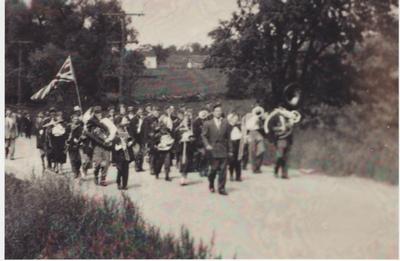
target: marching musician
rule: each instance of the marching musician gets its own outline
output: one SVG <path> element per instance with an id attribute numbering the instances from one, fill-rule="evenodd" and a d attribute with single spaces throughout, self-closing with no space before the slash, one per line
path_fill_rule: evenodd
<path id="1" fill-rule="evenodd" d="M 51 156 L 52 160 L 55 165 L 55 173 L 62 173 L 62 166 L 66 161 L 66 141 L 68 136 L 66 125 L 64 121 L 62 112 L 58 111 L 56 115 L 55 121 L 51 127 L 49 133 L 51 148 Z"/>
<path id="2" fill-rule="evenodd" d="M 132 121 L 135 116 L 134 107 L 132 106 L 128 106 L 127 109 L 127 116 L 129 121 Z"/>
<path id="3" fill-rule="evenodd" d="M 278 108 L 271 113 L 269 121 L 265 124 L 268 124 L 267 128 L 272 129 L 269 133 L 269 137 L 272 141 L 275 147 L 275 162 L 274 173 L 275 177 L 279 177 L 279 171 L 282 170 L 281 178 L 285 179 L 289 179 L 288 172 L 288 160 L 290 149 L 292 145 L 293 141 L 293 132 L 292 134 L 293 123 L 290 118 L 291 114 L 289 114 L 282 108 Z"/>
<path id="4" fill-rule="evenodd" d="M 198 117 L 194 120 L 193 124 L 194 144 L 195 148 L 194 163 L 195 167 L 199 172 L 200 176 L 205 177 L 203 176 L 208 176 L 208 171 L 209 165 L 207 159 L 207 152 L 202 141 L 201 135 L 203 126 L 205 121 L 206 121 L 209 114 L 209 113 L 205 108 L 198 113 Z"/>
<path id="5" fill-rule="evenodd" d="M 53 154 L 52 149 L 53 151 L 50 135 L 53 126 L 56 121 L 56 111 L 54 107 L 51 107 L 48 112 L 47 116 L 43 121 L 45 140 L 44 144 L 45 148 L 47 163 L 47 168 L 51 170 L 54 169 L 53 162 Z"/>
<path id="6" fill-rule="evenodd" d="M 135 163 L 135 168 L 137 172 L 139 172 L 144 171 L 143 166 L 143 162 L 145 150 L 145 141 L 144 120 L 144 116 L 143 109 L 139 107 L 136 113 L 136 114 L 132 119 L 129 124 L 128 129 L 130 136 L 134 138 L 136 143 L 140 146 L 139 152 L 136 156 Z"/>
<path id="7" fill-rule="evenodd" d="M 78 106 L 74 106 L 73 110 L 73 114 L 77 115 L 79 120 L 82 120 L 82 111 L 80 107 Z"/>
<path id="8" fill-rule="evenodd" d="M 219 194 L 224 195 L 228 195 L 225 189 L 226 177 L 226 172 L 227 160 L 228 156 L 232 156 L 229 139 L 230 129 L 229 124 L 226 120 L 222 118 L 222 108 L 220 104 L 213 105 L 213 119 L 210 120 L 204 123 L 202 134 L 202 139 L 206 149 L 210 152 L 210 160 L 211 170 L 208 177 L 209 181 L 209 189 L 211 193 L 215 193 L 214 182 L 215 178 L 218 174 L 218 190 Z"/>
<path id="9" fill-rule="evenodd" d="M 108 113 L 107 118 L 111 120 L 113 123 L 115 120 L 115 113 L 116 115 L 115 111 L 115 107 L 113 106 L 109 106 L 108 109 Z"/>
<path id="10" fill-rule="evenodd" d="M 172 123 L 168 117 L 164 116 L 160 117 L 159 121 L 155 123 L 154 128 L 154 134 L 153 138 L 155 145 L 153 152 L 153 156 L 154 172 L 156 179 L 158 179 L 162 168 L 164 165 L 165 177 L 165 181 L 171 181 L 169 175 L 171 163 L 171 150 L 175 141 L 172 137 Z"/>
<path id="11" fill-rule="evenodd" d="M 75 179 L 79 178 L 81 176 L 80 173 L 81 163 L 82 165 L 80 150 L 81 138 L 80 140 L 83 130 L 83 125 L 81 121 L 80 120 L 78 112 L 77 114 L 72 114 L 71 118 L 71 122 L 68 139 L 67 140 L 68 154 L 71 166 L 72 171 Z"/>
<path id="12" fill-rule="evenodd" d="M 106 179 L 108 170 L 110 163 L 110 158 L 111 148 L 112 144 L 111 143 L 115 136 L 116 132 L 116 126 L 111 126 L 112 128 L 108 130 L 110 132 L 109 135 L 104 142 L 100 142 L 92 137 L 90 135 L 89 137 L 91 140 L 93 148 L 93 156 L 92 160 L 94 165 L 95 184 L 97 185 L 99 184 L 102 186 L 107 186 Z M 91 133 L 93 129 L 97 128 L 99 126 L 106 126 L 102 123 L 107 121 L 103 121 L 106 120 L 111 123 L 108 125 L 113 125 L 109 118 L 103 120 L 103 116 L 102 111 L 100 106 L 96 106 L 93 108 L 94 116 L 88 121 L 87 126 L 87 132 Z M 98 179 L 99 173 L 101 176 L 100 184 Z"/>
<path id="13" fill-rule="evenodd" d="M 115 165 L 117 169 L 117 178 L 116 182 L 119 190 L 127 190 L 127 186 L 129 174 L 129 164 L 134 160 L 134 156 L 132 148 L 134 141 L 128 134 L 127 127 L 129 124 L 128 118 L 122 117 L 117 117 L 115 122 L 118 129 L 116 136 L 113 142 L 112 155 L 112 161 Z"/>
<path id="14" fill-rule="evenodd" d="M 144 119 L 145 134 L 144 135 L 145 137 L 145 141 L 148 148 L 149 163 L 150 169 L 150 173 L 151 175 L 155 175 L 155 160 L 156 146 L 157 144 L 155 140 L 155 135 L 159 128 L 158 119 L 160 115 L 159 116 L 159 111 L 157 107 L 154 107 Z"/>
<path id="15" fill-rule="evenodd" d="M 45 149 L 45 128 L 43 127 L 44 119 L 44 114 L 41 112 L 39 112 L 35 120 L 36 140 L 36 148 L 39 149 L 40 156 L 42 164 L 42 168 L 44 171 L 46 167 L 45 164 L 45 158 L 46 154 Z"/>
<path id="16" fill-rule="evenodd" d="M 194 143 L 194 139 L 192 121 L 192 115 L 190 111 L 191 110 L 187 110 L 181 123 L 177 129 L 179 133 L 179 147 L 178 152 L 180 160 L 180 171 L 182 176 L 181 179 L 181 185 L 183 186 L 187 184 L 187 174 L 193 170 L 193 164 L 194 148 L 195 150 Z"/>
<path id="17" fill-rule="evenodd" d="M 246 122 L 247 128 L 249 132 L 249 157 L 252 167 L 253 174 L 257 174 L 261 173 L 261 167 L 263 162 L 265 149 L 264 138 L 262 131 L 264 113 L 264 109 L 260 106 L 256 105 L 252 110 L 252 117 Z"/>
<path id="18" fill-rule="evenodd" d="M 232 113 L 227 116 L 228 121 L 231 126 L 230 135 L 230 139 L 232 151 L 232 155 L 233 156 L 229 157 L 229 162 L 228 167 L 230 175 L 230 180 L 233 181 L 234 179 L 234 171 L 235 173 L 235 180 L 238 181 L 242 181 L 241 178 L 241 159 L 239 159 L 239 151 L 240 143 L 242 139 L 242 134 L 241 129 L 239 123 L 239 115 L 236 113 Z"/>

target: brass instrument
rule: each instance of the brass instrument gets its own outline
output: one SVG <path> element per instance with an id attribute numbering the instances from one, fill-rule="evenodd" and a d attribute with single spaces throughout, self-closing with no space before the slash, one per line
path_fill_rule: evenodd
<path id="1" fill-rule="evenodd" d="M 100 120 L 93 116 L 93 112 L 89 112 L 93 109 L 89 109 L 83 116 L 84 126 L 84 134 L 91 139 L 97 143 L 105 147 L 110 148 L 112 144 L 111 143 L 114 139 L 116 135 L 117 128 L 111 120 L 107 118 L 104 118 Z"/>
<path id="2" fill-rule="evenodd" d="M 271 133 L 275 134 L 279 138 L 286 138 L 292 133 L 294 125 L 300 122 L 301 118 L 301 114 L 296 110 L 290 111 L 282 107 L 278 107 L 271 112 L 268 116 L 265 121 L 264 126 L 265 133 Z"/>

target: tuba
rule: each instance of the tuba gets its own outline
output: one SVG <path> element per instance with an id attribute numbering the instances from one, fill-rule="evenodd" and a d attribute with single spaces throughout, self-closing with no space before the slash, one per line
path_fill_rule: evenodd
<path id="1" fill-rule="evenodd" d="M 283 93 L 284 99 L 285 104 L 286 104 L 291 107 L 298 107 L 299 104 L 301 99 L 301 90 L 296 82 L 293 82 L 284 87 Z"/>
<path id="2" fill-rule="evenodd" d="M 295 110 L 290 111 L 282 107 L 278 107 L 271 112 L 266 118 L 264 125 L 264 129 L 265 133 L 273 133 L 277 137 L 281 139 L 288 137 L 292 133 L 294 125 L 300 122 L 301 118 L 301 114 Z"/>
<path id="3" fill-rule="evenodd" d="M 111 120 L 107 118 L 104 118 L 100 120 L 95 117 L 91 107 L 83 116 L 84 128 L 84 134 L 89 138 L 99 144 L 107 148 L 110 148 L 112 144 L 111 143 L 115 137 L 117 132 L 117 128 Z"/>

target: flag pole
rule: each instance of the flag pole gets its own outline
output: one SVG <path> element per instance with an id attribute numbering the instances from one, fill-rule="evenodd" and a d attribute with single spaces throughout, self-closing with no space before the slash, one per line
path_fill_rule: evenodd
<path id="1" fill-rule="evenodd" d="M 69 54 L 69 58 L 71 63 L 71 69 L 73 76 L 75 86 L 77 94 L 79 106 L 83 114 L 83 110 L 81 102 L 79 90 L 76 77 L 75 74 L 74 68 L 73 68 L 71 56 Z"/>

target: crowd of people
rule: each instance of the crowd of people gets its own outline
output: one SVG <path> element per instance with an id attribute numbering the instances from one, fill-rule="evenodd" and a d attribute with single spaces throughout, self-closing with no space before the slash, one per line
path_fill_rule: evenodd
<path id="1" fill-rule="evenodd" d="M 71 115 L 67 116 L 64 112 L 53 107 L 37 114 L 33 125 L 28 113 L 12 113 L 10 109 L 6 109 L 6 155 L 14 159 L 15 139 L 21 133 L 25 133 L 26 137 L 30 137 L 31 130 L 35 129 L 36 139 L 36 146 L 40 153 L 43 170 L 61 173 L 68 156 L 74 178 L 79 179 L 88 175 L 88 170 L 93 168 L 95 185 L 107 186 L 106 180 L 110 164 L 117 168 L 117 188 L 126 191 L 130 172 L 144 172 L 144 162 L 148 161 L 149 171 L 157 180 L 162 175 L 166 181 L 170 181 L 171 167 L 177 167 L 181 175 L 180 185 L 184 186 L 188 184 L 188 173 L 198 172 L 200 176 L 207 177 L 210 192 L 217 192 L 222 195 L 227 195 L 225 185 L 228 174 L 232 181 L 242 182 L 241 172 L 250 165 L 253 173 L 261 173 L 265 149 L 264 139 L 268 139 L 276 146 L 276 161 L 274 173 L 277 178 L 281 169 L 281 178 L 288 179 L 287 159 L 293 135 L 281 136 L 274 131 L 266 132 L 264 127 L 265 115 L 263 108 L 256 105 L 246 115 L 240 115 L 236 112 L 224 113 L 220 103 L 195 110 L 184 106 L 177 108 L 170 106 L 161 109 L 156 106 L 137 107 L 120 105 L 117 107 L 111 106 L 104 110 L 101 106 L 93 106 L 84 113 L 79 106 L 75 106 Z M 274 124 L 279 131 L 280 118 Z M 216 178 L 218 182 L 216 191 L 214 183 Z M 129 167 L 132 162 L 134 168 Z"/>

